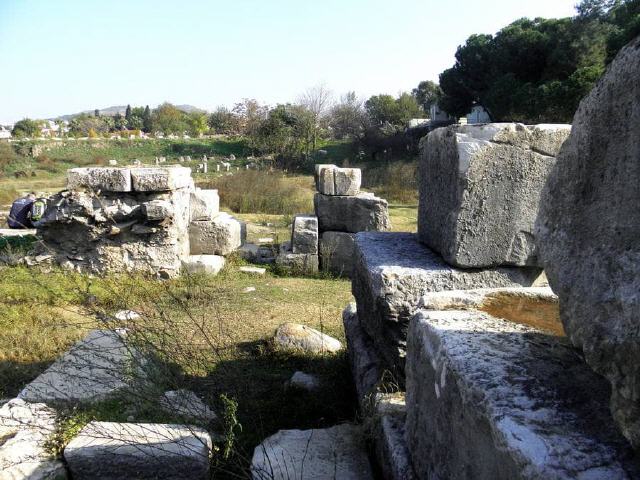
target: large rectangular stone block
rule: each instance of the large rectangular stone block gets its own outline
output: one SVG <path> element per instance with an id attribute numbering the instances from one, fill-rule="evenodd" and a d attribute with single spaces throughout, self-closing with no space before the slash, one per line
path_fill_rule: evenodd
<path id="1" fill-rule="evenodd" d="M 490 269 L 463 270 L 450 266 L 437 254 L 417 241 L 417 235 L 406 233 L 376 232 L 362 232 L 355 236 L 355 265 L 352 280 L 352 291 L 355 296 L 360 324 L 372 340 L 384 365 L 401 384 L 404 378 L 404 359 L 406 351 L 406 338 L 409 320 L 416 310 L 423 295 L 433 291 L 504 287 L 532 286 L 540 276 L 541 270 L 533 267 L 505 267 Z"/>
<path id="2" fill-rule="evenodd" d="M 235 218 L 227 213 L 222 212 L 211 220 L 205 221 L 193 221 L 189 226 L 190 255 L 227 255 L 242 246 L 243 225 Z"/>
<path id="3" fill-rule="evenodd" d="M 100 422 L 93 421 L 84 427 L 80 432 L 64 449 L 64 457 L 74 479 L 80 480 L 145 479 L 184 479 L 185 477 L 204 480 L 209 478 L 209 466 L 212 443 L 210 435 L 203 429 L 185 425 Z"/>
<path id="4" fill-rule="evenodd" d="M 188 188 L 192 186 L 191 169 L 186 167 L 173 166 L 175 167 L 143 167 L 131 169 L 132 184 L 135 191 L 142 192 L 163 191 L 174 190 L 182 188 Z"/>
<path id="5" fill-rule="evenodd" d="M 327 231 L 322 234 L 320 241 L 320 252 L 322 268 L 336 275 L 344 276 L 350 278 L 353 270 L 355 246 L 354 239 L 355 234 L 343 232 Z"/>
<path id="6" fill-rule="evenodd" d="M 87 189 L 95 192 L 99 191 L 108 192 L 130 192 L 132 189 L 132 181 L 131 170 L 127 168 L 99 167 L 86 167 L 84 168 L 75 168 L 67 170 L 67 188 L 70 190 Z"/>
<path id="7" fill-rule="evenodd" d="M 494 317 L 481 311 L 420 311 L 412 318 L 408 336 L 406 396 L 407 414 L 405 435 L 418 478 L 497 480 L 542 479 L 629 479 L 638 477 L 640 470 L 629 444 L 616 430 L 608 406 L 608 386 L 606 381 L 591 371 L 566 338 L 554 337 L 535 329 Z"/>
<path id="8" fill-rule="evenodd" d="M 211 220 L 219 213 L 219 207 L 220 201 L 218 191 L 214 189 L 206 190 L 197 188 L 196 190 L 190 193 L 190 221 Z"/>
<path id="9" fill-rule="evenodd" d="M 541 192 L 561 146 L 570 133 L 571 125 L 547 125 L 525 126 L 520 123 L 453 126 L 436 129 L 421 141 L 419 222 L 418 227 L 420 241 L 442 255 L 448 263 L 465 268 L 475 268 L 506 265 L 539 265 L 538 254 L 535 245 L 534 228 Z"/>
<path id="10" fill-rule="evenodd" d="M 293 218 L 291 241 L 292 253 L 297 254 L 311 254 L 318 255 L 319 236 L 318 231 L 318 220 L 316 216 L 306 215 L 298 215 Z"/>
<path id="11" fill-rule="evenodd" d="M 314 204 L 320 231 L 340 231 L 354 233 L 364 231 L 386 231 L 390 226 L 387 201 L 369 193 L 361 193 L 355 196 L 333 196 L 316 193 L 314 197 Z"/>

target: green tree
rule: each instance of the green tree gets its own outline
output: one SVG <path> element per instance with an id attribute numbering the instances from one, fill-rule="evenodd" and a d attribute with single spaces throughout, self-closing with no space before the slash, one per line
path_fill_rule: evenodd
<path id="1" fill-rule="evenodd" d="M 368 99 L 365 103 L 365 109 L 370 121 L 373 126 L 381 127 L 388 125 L 397 128 L 404 128 L 409 120 L 413 118 L 423 118 L 424 114 L 414 96 L 406 92 L 401 94 L 396 98 L 386 94 L 373 96 Z"/>
<path id="2" fill-rule="evenodd" d="M 366 120 L 366 116 L 363 103 L 360 99 L 358 99 L 355 92 L 349 92 L 341 97 L 340 101 L 331 109 L 330 118 L 330 125 L 332 129 L 334 137 L 338 139 L 349 138 L 357 139 L 362 135 Z"/>
<path id="3" fill-rule="evenodd" d="M 152 118 L 154 129 L 161 131 L 166 135 L 169 134 L 181 134 L 186 131 L 188 127 L 185 114 L 172 104 L 165 102 L 154 111 Z"/>
<path id="4" fill-rule="evenodd" d="M 189 134 L 194 137 L 198 137 L 204 134 L 209 129 L 207 116 L 204 112 L 198 111 L 194 111 L 187 114 L 187 118 L 188 130 Z"/>
<path id="5" fill-rule="evenodd" d="M 213 133 L 220 134 L 226 134 L 239 133 L 239 121 L 235 114 L 225 107 L 220 105 L 209 117 L 208 122 L 209 126 Z"/>
<path id="6" fill-rule="evenodd" d="M 131 119 L 132 114 L 132 110 L 130 105 L 128 104 L 125 111 L 125 117 L 127 124 L 128 124 Z"/>
<path id="7" fill-rule="evenodd" d="M 69 124 L 70 133 L 75 136 L 80 136 L 84 137 L 89 136 L 97 136 L 109 132 L 111 117 L 97 117 L 86 114 L 81 114 L 72 119 Z"/>
<path id="8" fill-rule="evenodd" d="M 143 131 L 146 133 L 151 133 L 153 129 L 153 125 L 151 111 L 148 105 L 144 107 L 144 111 L 142 116 L 143 126 Z"/>
<path id="9" fill-rule="evenodd" d="M 34 120 L 26 118 L 15 123 L 12 131 L 12 135 L 18 138 L 31 137 L 35 137 L 40 135 L 42 124 L 42 122 L 38 120 Z"/>
<path id="10" fill-rule="evenodd" d="M 442 91 L 437 83 L 427 80 L 419 83 L 417 87 L 412 90 L 412 94 L 425 113 L 428 113 L 432 105 L 436 104 L 442 95 Z"/>

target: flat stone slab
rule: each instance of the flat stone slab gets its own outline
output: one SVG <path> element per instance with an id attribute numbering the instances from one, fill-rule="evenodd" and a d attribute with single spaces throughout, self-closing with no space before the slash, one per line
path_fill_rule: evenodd
<path id="1" fill-rule="evenodd" d="M 443 257 L 449 264 L 465 268 L 480 268 L 504 265 L 539 265 L 534 232 L 541 192 L 563 143 L 570 133 L 571 125 L 539 125 L 529 126 L 513 123 L 493 123 L 477 125 L 457 125 L 436 129 L 421 141 L 422 153 L 420 163 L 420 198 L 418 230 L 420 240 Z"/>
<path id="2" fill-rule="evenodd" d="M 125 338 L 126 334 L 107 330 L 93 330 L 82 340 L 76 343 L 72 348 L 29 384 L 20 392 L 19 398 L 29 402 L 41 402 L 59 404 L 91 403 L 101 401 L 122 393 L 131 387 L 131 371 L 140 365 L 140 360 L 132 349 L 126 345 Z"/>
<path id="3" fill-rule="evenodd" d="M 387 201 L 370 193 L 360 193 L 355 196 L 333 196 L 316 193 L 314 197 L 314 205 L 319 224 L 320 232 L 331 231 L 355 232 L 368 231 L 384 231 L 390 228 L 390 224 Z"/>
<path id="4" fill-rule="evenodd" d="M 321 264 L 323 269 L 339 276 L 351 277 L 354 263 L 355 246 L 354 239 L 355 234 L 351 233 L 330 231 L 327 231 L 322 234 L 319 244 L 320 248 Z"/>
<path id="5" fill-rule="evenodd" d="M 190 194 L 190 221 L 205 220 L 212 220 L 219 212 L 219 206 L 220 202 L 218 190 L 213 189 L 207 190 L 198 188 Z"/>
<path id="6" fill-rule="evenodd" d="M 191 255 L 227 255 L 238 249 L 242 245 L 243 231 L 243 227 L 242 223 L 232 216 L 225 212 L 221 212 L 211 220 L 207 221 L 195 221 L 190 223 L 189 228 L 190 251 Z"/>
<path id="7" fill-rule="evenodd" d="M 161 398 L 159 404 L 163 409 L 169 413 L 177 416 L 187 421 L 211 422 L 217 418 L 217 414 L 193 392 L 189 390 L 182 389 L 165 392 Z"/>
<path id="8" fill-rule="evenodd" d="M 226 262 L 224 256 L 214 255 L 191 255 L 183 261 L 183 268 L 190 273 L 206 273 L 212 275 L 217 275 L 224 267 Z"/>
<path id="9" fill-rule="evenodd" d="M 128 192 L 132 191 L 132 178 L 131 169 L 127 168 L 107 167 L 81 167 L 67 170 L 67 189 L 72 190 L 87 189 L 95 192 L 99 191 L 112 192 Z"/>
<path id="10" fill-rule="evenodd" d="M 290 479 L 309 480 L 324 480 L 328 479 L 345 480 L 369 480 L 374 478 L 367 453 L 365 441 L 360 428 L 349 423 L 325 429 L 303 430 L 282 430 L 268 438 L 254 450 L 251 467 L 252 479 L 257 480 L 286 480 Z"/>
<path id="11" fill-rule="evenodd" d="M 59 480 L 67 478 L 66 470 L 63 463 L 49 454 L 46 448 L 46 443 L 56 431 L 56 414 L 54 410 L 41 403 L 29 403 L 19 399 L 11 399 L 0 408 L 0 480 L 9 480 L 25 479 L 34 480 Z"/>
<path id="12" fill-rule="evenodd" d="M 266 274 L 266 269 L 261 267 L 243 266 L 239 267 L 240 272 L 252 275 L 262 276 Z"/>
<path id="13" fill-rule="evenodd" d="M 212 446 L 210 435 L 204 429 L 183 425 L 128 423 L 100 422 L 90 422 L 80 432 L 64 449 L 64 457 L 75 480 L 107 480 L 127 478 L 144 479 L 184 479 L 186 474 L 191 479 L 209 479 L 209 458 Z"/>
<path id="14" fill-rule="evenodd" d="M 334 353 L 342 350 L 342 345 L 340 341 L 313 328 L 303 325 L 291 323 L 286 323 L 279 326 L 274 337 L 274 343 L 280 349 L 296 352 L 311 353 L 323 353 L 327 352 Z"/>
<path id="15" fill-rule="evenodd" d="M 32 236 L 36 235 L 36 229 L 10 229 L 0 228 L 0 237 L 13 237 Z"/>
<path id="16" fill-rule="evenodd" d="M 361 326 L 372 340 L 383 363 L 383 368 L 389 370 L 401 384 L 404 377 L 404 359 L 406 348 L 406 336 L 409 320 L 418 307 L 421 297 L 428 292 L 450 290 L 505 287 L 532 286 L 540 274 L 540 268 L 504 267 L 489 269 L 475 269 L 463 270 L 450 266 L 437 254 L 418 242 L 416 234 L 384 232 L 364 232 L 356 235 L 355 240 L 356 248 L 354 273 L 352 279 L 352 291 L 355 297 Z"/>
<path id="17" fill-rule="evenodd" d="M 616 429 L 608 405 L 609 387 L 606 381 L 593 372 L 566 340 L 523 325 L 495 318 L 482 311 L 420 311 L 412 318 L 408 338 L 406 393 L 407 413 L 406 436 L 414 467 L 419 478 L 471 478 L 483 480 L 520 479 L 624 479 L 638 478 L 640 470 L 630 445 Z"/>
<path id="18" fill-rule="evenodd" d="M 146 192 L 167 191 L 192 187 L 191 168 L 175 166 L 176 167 L 147 167 L 131 168 L 131 175 L 133 191 L 141 192 Z"/>

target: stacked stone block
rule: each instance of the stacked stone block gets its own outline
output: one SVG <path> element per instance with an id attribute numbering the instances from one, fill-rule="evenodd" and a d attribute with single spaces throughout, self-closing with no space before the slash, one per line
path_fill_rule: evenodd
<path id="1" fill-rule="evenodd" d="M 183 267 L 189 268 L 193 262 L 198 266 L 224 263 L 224 259 L 206 258 L 210 255 L 227 255 L 241 245 L 243 228 L 240 222 L 219 211 L 219 199 L 217 191 L 196 189 L 189 168 L 174 166 L 168 167 L 95 167 L 70 169 L 67 174 L 67 190 L 59 193 L 50 200 L 45 216 L 38 226 L 38 232 L 43 240 L 43 253 L 54 254 L 58 263 L 67 268 L 98 273 L 136 271 L 167 278 L 177 276 Z"/>

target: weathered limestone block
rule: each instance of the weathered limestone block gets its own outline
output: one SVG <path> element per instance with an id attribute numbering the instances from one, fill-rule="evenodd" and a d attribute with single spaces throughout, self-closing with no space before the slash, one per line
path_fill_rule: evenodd
<path id="1" fill-rule="evenodd" d="M 547 125 L 525 126 L 521 124 L 506 123 L 500 124 L 453 126 L 433 130 L 421 143 L 419 220 L 418 229 L 420 240 L 443 257 L 450 264 L 464 268 L 474 268 L 507 265 L 523 266 L 540 264 L 534 241 L 534 225 L 537 215 L 541 191 L 556 160 L 557 153 L 570 132 L 571 125 Z"/>
<path id="2" fill-rule="evenodd" d="M 564 327 L 573 344 L 581 348 L 589 365 L 612 383 L 611 409 L 615 420 L 636 449 L 640 449 L 640 297 L 640 209 L 640 82 L 640 37 L 630 44 L 622 49 L 591 93 L 582 101 L 574 118 L 573 131 L 563 148 L 543 194 L 537 228 L 537 236 L 543 262 L 552 288 L 559 296 Z"/>
<path id="3" fill-rule="evenodd" d="M 369 480 L 374 478 L 367 454 L 365 440 L 359 427 L 348 424 L 344 424 L 325 429 L 303 430 L 282 430 L 271 436 L 255 448 L 251 465 L 252 479 L 257 480 L 286 480 L 290 479 L 313 480 L 335 479 L 340 480 Z"/>
<path id="4" fill-rule="evenodd" d="M 172 218 L 174 215 L 173 209 L 171 203 L 165 200 L 153 200 L 143 204 L 143 209 L 147 220 L 152 221 L 160 221 Z"/>
<path id="5" fill-rule="evenodd" d="M 68 478 L 62 462 L 52 457 L 46 448 L 46 442 L 56 433 L 56 412 L 42 403 L 28 403 L 20 399 L 12 399 L 0 408 L 0 480 L 15 480 L 19 479 L 40 480 L 60 480 Z"/>
<path id="6" fill-rule="evenodd" d="M 206 273 L 212 275 L 217 275 L 224 267 L 226 262 L 224 256 L 214 255 L 191 255 L 183 261 L 183 268 L 190 273 Z"/>
<path id="7" fill-rule="evenodd" d="M 197 189 L 190 194 L 190 221 L 209 220 L 214 218 L 219 212 L 219 202 L 220 204 L 218 190 L 213 189 L 209 190 Z"/>
<path id="8" fill-rule="evenodd" d="M 340 231 L 356 233 L 362 231 L 386 231 L 390 226 L 387 201 L 369 193 L 361 193 L 355 196 L 332 196 L 316 193 L 314 197 L 315 212 L 318 218 L 320 231 Z"/>
<path id="9" fill-rule="evenodd" d="M 615 429 L 608 406 L 608 386 L 606 381 L 591 371 L 567 340 L 549 335 L 533 328 L 493 317 L 482 311 L 420 311 L 412 318 L 408 335 L 406 439 L 418 478 L 472 478 L 480 480 L 555 479 L 590 479 L 637 478 L 640 472 L 629 443 Z"/>
<path id="10" fill-rule="evenodd" d="M 120 394 L 133 387 L 134 381 L 141 381 L 143 376 L 142 361 L 131 347 L 127 346 L 125 339 L 126 331 L 93 330 L 82 340 L 76 343 L 72 348 L 29 384 L 20 392 L 19 398 L 29 402 L 43 402 L 51 404 L 69 404 L 98 402 Z"/>
<path id="11" fill-rule="evenodd" d="M 336 353 L 342 349 L 342 345 L 340 341 L 313 328 L 303 325 L 291 323 L 286 323 L 279 326 L 276 332 L 273 340 L 275 345 L 280 349 L 296 352 L 317 353 Z"/>
<path id="12" fill-rule="evenodd" d="M 358 315 L 361 326 L 372 340 L 385 368 L 402 384 L 404 376 L 404 363 L 407 330 L 410 317 L 417 310 L 420 299 L 427 292 L 450 290 L 505 287 L 532 286 L 540 274 L 540 269 L 531 267 L 527 268 L 506 267 L 478 270 L 462 270 L 449 265 L 438 255 L 418 242 L 416 235 L 405 233 L 377 232 L 362 232 L 355 236 L 356 249 L 354 273 L 352 279 L 352 291 L 356 299 Z"/>
<path id="13" fill-rule="evenodd" d="M 174 167 L 141 167 L 131 169 L 131 174 L 133 190 L 140 192 L 145 192 L 166 191 L 192 187 L 191 169 L 186 167 L 172 166 Z"/>
<path id="14" fill-rule="evenodd" d="M 360 192 L 361 178 L 361 170 L 354 168 L 339 168 L 334 165 L 316 165 L 317 187 L 318 192 L 325 195 L 346 196 L 355 196 Z"/>
<path id="15" fill-rule="evenodd" d="M 127 168 L 99 167 L 85 167 L 83 168 L 75 168 L 67 170 L 67 189 L 72 190 L 87 189 L 96 192 L 100 191 L 109 192 L 130 192 L 132 189 L 132 181 L 131 170 Z"/>
<path id="16" fill-rule="evenodd" d="M 319 256 L 316 254 L 296 254 L 292 253 L 290 242 L 285 242 L 280 245 L 279 253 L 275 260 L 275 264 L 279 267 L 288 271 L 295 275 L 313 275 L 318 273 L 319 269 Z"/>
<path id="17" fill-rule="evenodd" d="M 188 478 L 205 480 L 209 478 L 209 458 L 212 446 L 210 435 L 204 429 L 183 425 L 97 422 L 93 421 L 86 426 L 81 431 L 64 449 L 64 457 L 75 480 L 107 480 L 124 478 L 149 479 L 184 479 L 187 473 Z"/>
<path id="18" fill-rule="evenodd" d="M 160 407 L 170 414 L 175 415 L 187 421 L 196 421 L 206 423 L 213 421 L 217 418 L 217 414 L 193 392 L 189 390 L 180 390 L 168 391 L 164 393 L 159 402 Z"/>
<path id="19" fill-rule="evenodd" d="M 293 220 L 292 227 L 291 243 L 292 247 L 292 253 L 297 254 L 311 254 L 318 255 L 318 250 L 319 237 L 318 230 L 318 220 L 316 216 L 308 215 L 296 215 Z"/>
<path id="20" fill-rule="evenodd" d="M 353 269 L 355 248 L 354 238 L 355 234 L 343 232 L 326 231 L 322 235 L 320 241 L 320 252 L 322 268 L 335 274 L 340 276 L 351 277 Z"/>
<path id="21" fill-rule="evenodd" d="M 190 250 L 192 255 L 199 255 L 203 254 L 212 255 L 227 255 L 239 248 L 242 244 L 242 235 L 243 227 L 240 221 L 227 213 L 222 212 L 211 220 L 190 222 L 189 230 Z"/>

